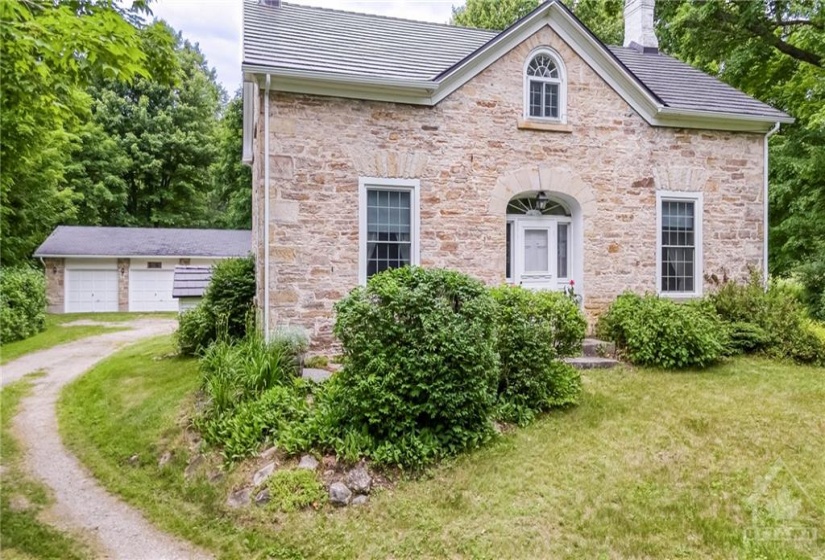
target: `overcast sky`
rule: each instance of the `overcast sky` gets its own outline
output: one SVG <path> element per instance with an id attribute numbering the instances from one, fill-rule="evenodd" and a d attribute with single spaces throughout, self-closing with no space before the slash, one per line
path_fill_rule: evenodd
<path id="1" fill-rule="evenodd" d="M 210 65 L 216 69 L 219 80 L 230 95 L 240 86 L 242 0 L 157 0 L 151 4 L 155 17 L 165 20 L 188 39 L 199 44 Z M 294 3 L 427 21 L 447 23 L 452 13 L 451 6 L 463 4 L 463 0 L 385 0 L 381 1 L 311 0 L 289 0 Z"/>

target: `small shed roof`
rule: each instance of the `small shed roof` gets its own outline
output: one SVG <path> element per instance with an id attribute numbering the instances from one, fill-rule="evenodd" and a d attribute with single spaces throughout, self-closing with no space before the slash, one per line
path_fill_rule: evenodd
<path id="1" fill-rule="evenodd" d="M 211 266 L 201 266 L 181 265 L 175 267 L 173 279 L 173 298 L 202 297 L 211 280 L 212 270 Z"/>
<path id="2" fill-rule="evenodd" d="M 251 231 L 245 230 L 107 227 L 81 226 L 58 226 L 33 255 L 37 257 L 201 257 L 241 257 L 251 253 Z"/>

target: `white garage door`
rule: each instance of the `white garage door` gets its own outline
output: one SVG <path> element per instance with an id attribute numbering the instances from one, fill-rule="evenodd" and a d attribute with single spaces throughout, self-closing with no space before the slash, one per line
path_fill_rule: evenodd
<path id="1" fill-rule="evenodd" d="M 145 269 L 139 270 L 131 269 L 130 274 L 129 286 L 130 300 L 129 309 L 134 312 L 165 311 L 178 311 L 178 303 L 172 296 L 174 271 L 161 269 Z"/>
<path id="2" fill-rule="evenodd" d="M 66 269 L 66 312 L 118 312 L 118 272 L 114 270 L 98 270 Z"/>

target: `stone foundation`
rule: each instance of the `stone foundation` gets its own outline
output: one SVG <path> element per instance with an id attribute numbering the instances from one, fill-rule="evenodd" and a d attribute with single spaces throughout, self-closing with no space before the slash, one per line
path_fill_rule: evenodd
<path id="1" fill-rule="evenodd" d="M 49 313 L 64 313 L 65 309 L 65 260 L 61 258 L 43 258 L 46 286 L 47 308 Z"/>

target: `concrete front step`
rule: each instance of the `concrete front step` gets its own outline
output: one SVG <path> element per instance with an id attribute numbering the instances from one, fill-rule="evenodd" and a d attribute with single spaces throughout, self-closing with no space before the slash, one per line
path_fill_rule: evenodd
<path id="1" fill-rule="evenodd" d="M 583 342 L 582 352 L 583 356 L 587 357 L 616 358 L 616 348 L 613 342 L 604 341 L 594 338 L 585 338 Z"/>
<path id="2" fill-rule="evenodd" d="M 590 369 L 607 369 L 615 367 L 621 364 L 619 361 L 611 358 L 587 356 L 579 356 L 581 357 L 567 358 L 564 361 L 577 369 L 585 370 Z"/>

